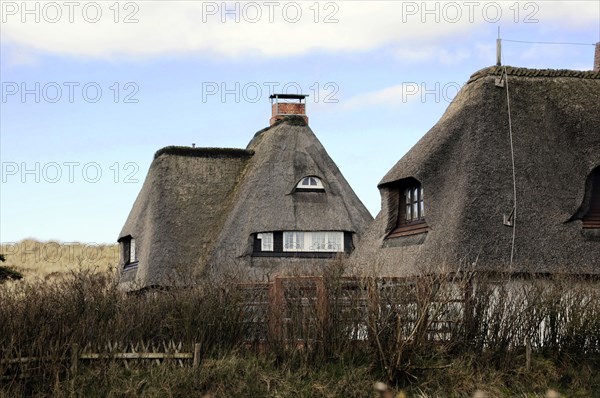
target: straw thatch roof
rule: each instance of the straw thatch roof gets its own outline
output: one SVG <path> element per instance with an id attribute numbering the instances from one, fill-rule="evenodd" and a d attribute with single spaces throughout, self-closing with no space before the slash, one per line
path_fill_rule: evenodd
<path id="1" fill-rule="evenodd" d="M 252 257 L 253 234 L 271 231 L 314 231 L 331 230 L 353 232 L 356 242 L 372 218 L 311 130 L 302 118 L 289 117 L 257 133 L 246 149 L 229 149 L 168 147 L 158 151 L 139 195 L 120 235 L 120 240 L 130 236 L 135 238 L 139 266 L 121 272 L 120 282 L 122 289 L 131 290 L 155 286 L 187 285 L 208 274 L 233 274 L 248 279 L 262 279 L 266 276 L 284 272 L 291 267 L 308 267 L 314 269 L 316 265 L 323 265 L 326 260 L 315 258 L 299 259 L 257 258 Z M 300 178 L 310 175 L 319 176 L 325 184 L 325 193 L 293 192 Z"/>
<path id="2" fill-rule="evenodd" d="M 584 230 L 579 215 L 590 184 L 586 184 L 592 170 L 600 165 L 600 73 L 560 70 L 538 70 L 506 67 L 511 110 L 517 195 L 516 230 L 503 224 L 503 220 L 513 209 L 513 178 L 506 85 L 500 88 L 495 84 L 504 71 L 504 67 L 491 67 L 475 73 L 455 98 L 441 119 L 385 176 L 379 184 L 382 201 L 382 210 L 371 225 L 352 256 L 352 265 L 363 272 L 373 272 L 384 275 L 412 275 L 444 269 L 453 270 L 466 266 L 504 271 L 600 273 L 600 234 L 598 230 Z M 428 232 L 417 235 L 386 239 L 389 232 L 396 226 L 399 206 L 399 185 L 408 178 L 414 178 L 423 185 Z M 514 261 L 510 262 L 513 231 L 515 231 Z"/>

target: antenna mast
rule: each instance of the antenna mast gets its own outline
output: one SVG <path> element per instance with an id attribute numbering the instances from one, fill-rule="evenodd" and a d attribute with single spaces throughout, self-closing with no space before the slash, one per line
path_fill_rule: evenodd
<path id="1" fill-rule="evenodd" d="M 497 66 L 501 66 L 502 65 L 501 60 L 501 51 L 502 53 L 501 45 L 500 30 L 500 26 L 498 26 L 498 37 L 496 41 L 496 64 Z"/>

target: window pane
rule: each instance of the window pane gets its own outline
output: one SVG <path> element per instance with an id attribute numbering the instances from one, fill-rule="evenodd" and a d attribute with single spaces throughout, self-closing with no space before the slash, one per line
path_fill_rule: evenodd
<path id="1" fill-rule="evenodd" d="M 284 238 L 283 247 L 284 251 L 304 251 L 304 232 L 284 232 L 283 237 Z"/>
<path id="2" fill-rule="evenodd" d="M 324 189 L 324 187 L 322 181 L 317 177 L 305 177 L 300 180 L 296 188 L 313 189 Z"/>
<path id="3" fill-rule="evenodd" d="M 298 231 L 292 232 L 283 232 L 283 250 L 290 252 L 343 252 L 344 248 L 344 232 L 334 231 L 296 232 Z"/>
<path id="4" fill-rule="evenodd" d="M 306 232 L 305 235 L 306 245 L 310 240 L 309 251 L 328 252 L 339 252 L 343 251 L 343 232 L 327 231 L 329 232 Z"/>
<path id="5" fill-rule="evenodd" d="M 259 236 L 261 240 L 261 251 L 273 251 L 273 233 L 261 233 L 263 234 L 259 234 Z"/>
<path id="6" fill-rule="evenodd" d="M 407 221 L 411 221 L 412 219 L 411 211 L 412 207 L 410 204 L 407 204 L 406 207 L 406 219 Z"/>
<path id="7" fill-rule="evenodd" d="M 337 252 L 341 252 L 344 250 L 343 245 L 343 232 L 330 232 L 326 235 L 328 235 L 328 242 L 327 249 L 328 251 Z"/>
<path id="8" fill-rule="evenodd" d="M 410 204 L 411 202 L 411 191 L 410 189 L 406 189 L 405 192 L 405 202 L 406 204 Z"/>
<path id="9" fill-rule="evenodd" d="M 425 215 L 424 206 L 424 194 L 423 187 L 421 187 L 420 190 L 420 198 L 419 196 L 420 204 L 420 216 L 422 219 Z"/>
<path id="10" fill-rule="evenodd" d="M 291 232 L 284 232 L 283 235 L 283 250 L 286 251 L 291 251 L 293 247 L 293 233 Z"/>
<path id="11" fill-rule="evenodd" d="M 419 189 L 418 188 L 414 188 L 413 191 L 412 201 L 415 202 L 419 201 L 418 200 L 418 193 Z"/>
<path id="12" fill-rule="evenodd" d="M 312 251 L 320 251 L 325 249 L 326 247 L 326 233 L 322 232 L 314 232 L 306 234 L 310 236 L 311 242 L 309 250 Z"/>
<path id="13" fill-rule="evenodd" d="M 130 242 L 130 257 L 129 262 L 133 262 L 137 261 L 136 247 L 135 240 L 132 238 Z"/>
<path id="14" fill-rule="evenodd" d="M 418 210 L 419 204 L 420 203 L 416 202 L 414 203 L 413 204 L 413 212 L 412 216 L 413 220 L 417 220 L 419 218 L 418 214 Z"/>
<path id="15" fill-rule="evenodd" d="M 295 233 L 296 237 L 296 247 L 298 251 L 302 251 L 305 250 L 304 239 L 304 233 L 302 232 L 297 232 Z"/>

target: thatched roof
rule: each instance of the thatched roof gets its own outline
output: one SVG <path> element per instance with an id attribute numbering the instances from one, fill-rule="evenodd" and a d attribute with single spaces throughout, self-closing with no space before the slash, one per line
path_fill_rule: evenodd
<path id="1" fill-rule="evenodd" d="M 275 259 L 252 259 L 252 235 L 261 232 L 291 230 L 335 230 L 352 232 L 360 236 L 372 218 L 311 130 L 301 118 L 290 117 L 256 134 L 246 149 L 225 149 L 168 147 L 158 151 L 120 237 L 134 236 L 138 250 L 139 267 L 121 274 L 121 288 L 128 290 L 156 286 L 185 285 L 209 271 L 221 273 L 234 271 L 249 278 L 262 278 L 265 272 L 278 272 L 286 263 Z M 320 176 L 325 185 L 325 194 L 293 192 L 299 180 L 308 175 Z M 301 265 L 323 263 L 322 258 L 288 262 Z"/>
<path id="2" fill-rule="evenodd" d="M 382 197 L 382 209 L 352 256 L 352 263 L 363 271 L 377 268 L 379 273 L 387 275 L 407 275 L 433 271 L 441 267 L 455 269 L 460 266 L 476 264 L 479 268 L 531 272 L 555 272 L 600 273 L 600 236 L 590 230 L 584 231 L 580 220 L 573 219 L 584 199 L 587 179 L 593 169 L 600 165 L 600 72 L 537 70 L 507 67 L 512 122 L 517 192 L 516 242 L 512 268 L 510 262 L 513 228 L 503 225 L 503 216 L 510 214 L 513 207 L 513 186 L 506 89 L 495 84 L 505 69 L 493 66 L 475 73 L 455 98 L 441 119 L 382 179 L 379 186 Z M 431 231 L 425 234 L 391 239 L 384 239 L 397 221 L 398 195 L 393 187 L 412 176 L 422 184 L 425 194 L 426 220 Z"/>
<path id="3" fill-rule="evenodd" d="M 247 148 L 256 153 L 249 162 L 247 171 L 242 181 L 237 188 L 236 199 L 218 242 L 218 247 L 215 253 L 221 257 L 215 263 L 217 267 L 228 258 L 250 258 L 251 245 L 238 243 L 247 241 L 250 234 L 260 232 L 289 230 L 308 231 L 326 231 L 331 230 L 352 232 L 360 236 L 372 220 L 372 216 L 364 206 L 310 128 L 306 125 L 301 117 L 290 117 L 283 123 L 277 123 L 269 129 L 256 135 Z M 319 176 L 325 185 L 325 194 L 294 192 L 296 186 L 303 177 L 312 175 Z M 285 267 L 286 260 L 276 265 L 273 260 L 252 259 L 252 264 L 256 267 L 278 268 Z M 303 262 L 314 264 L 323 261 L 307 260 Z"/>

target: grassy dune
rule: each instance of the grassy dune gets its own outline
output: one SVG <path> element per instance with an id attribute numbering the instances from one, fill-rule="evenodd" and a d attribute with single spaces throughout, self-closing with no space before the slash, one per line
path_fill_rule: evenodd
<path id="1" fill-rule="evenodd" d="M 119 261 L 119 250 L 118 245 L 100 245 L 92 243 L 87 244 L 76 242 L 63 243 L 55 241 L 39 241 L 31 239 L 27 239 L 14 243 L 3 243 L 0 247 L 0 253 L 5 255 L 7 261 L 1 265 L 10 267 L 23 274 L 27 280 L 54 280 L 68 274 L 81 270 L 91 270 L 101 273 L 112 273 Z"/>

